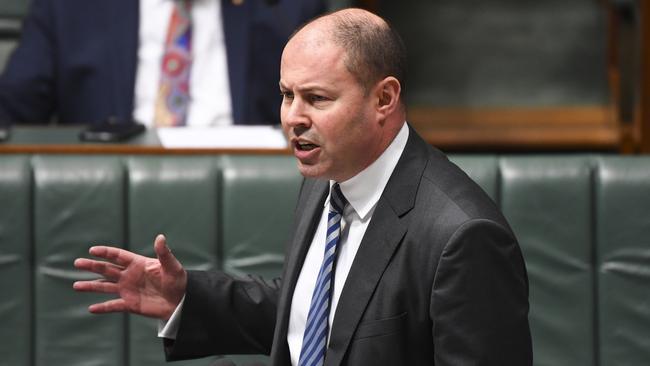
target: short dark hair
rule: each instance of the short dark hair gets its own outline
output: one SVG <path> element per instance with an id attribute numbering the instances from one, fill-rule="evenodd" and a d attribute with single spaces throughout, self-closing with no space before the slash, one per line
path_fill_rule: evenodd
<path id="1" fill-rule="evenodd" d="M 345 14 L 336 14 L 333 18 L 333 40 L 346 51 L 345 65 L 350 73 L 354 75 L 367 92 L 380 80 L 389 76 L 393 76 L 400 82 L 403 92 L 405 87 L 406 61 L 406 49 L 403 41 L 397 31 L 388 22 L 378 23 L 369 18 Z"/>

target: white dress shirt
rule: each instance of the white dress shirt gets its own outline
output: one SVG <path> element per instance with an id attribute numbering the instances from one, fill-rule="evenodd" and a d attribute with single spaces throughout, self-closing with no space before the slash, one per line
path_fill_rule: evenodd
<path id="1" fill-rule="evenodd" d="M 333 287 L 329 317 L 329 328 L 330 332 L 339 299 L 355 257 L 380 197 L 403 152 L 409 136 L 408 126 L 405 122 L 398 134 L 385 151 L 368 167 L 347 181 L 339 183 L 342 191 L 348 202 L 341 219 L 341 233 L 338 245 Z M 323 259 L 329 206 L 329 195 L 325 202 L 319 223 L 308 251 L 292 297 L 287 340 L 289 346 L 292 366 L 298 365 L 304 332 L 312 294 Z M 159 322 L 159 337 L 175 339 L 177 333 L 184 297 L 167 323 Z M 330 180 L 330 187 L 336 182 Z"/>
<path id="2" fill-rule="evenodd" d="M 339 183 L 342 192 L 348 202 L 343 214 L 341 222 L 341 233 L 338 245 L 333 287 L 329 317 L 329 328 L 330 332 L 339 299 L 355 257 L 379 199 L 406 145 L 409 133 L 406 122 L 396 137 L 382 155 L 369 166 L 355 176 L 344 182 Z M 294 290 L 291 306 L 287 339 L 290 351 L 292 365 L 298 365 L 302 342 L 312 295 L 316 282 L 317 276 L 323 260 L 329 207 L 329 195 L 324 205 L 319 223 L 308 251 Z M 336 182 L 330 180 L 330 187 Z"/>
<path id="3" fill-rule="evenodd" d="M 192 0 L 192 63 L 190 71 L 190 102 L 187 118 L 187 126 L 219 126 L 232 124 L 232 109 L 224 32 L 221 11 L 221 0 Z M 140 0 L 138 62 L 137 66 L 134 99 L 134 119 L 148 126 L 154 126 L 155 104 L 158 92 L 161 66 L 169 20 L 173 9 L 173 0 Z"/>

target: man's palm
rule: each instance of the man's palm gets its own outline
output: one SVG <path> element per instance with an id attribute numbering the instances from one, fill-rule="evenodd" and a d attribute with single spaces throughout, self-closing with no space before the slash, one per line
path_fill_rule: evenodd
<path id="1" fill-rule="evenodd" d="M 182 266 L 171 253 L 166 245 L 164 236 L 160 235 L 155 239 L 154 248 L 158 258 L 148 258 L 119 248 L 100 246 L 90 248 L 89 253 L 105 261 L 80 258 L 74 261 L 75 267 L 102 275 L 101 279 L 90 281 L 77 281 L 73 286 L 74 290 L 83 291 L 118 294 L 119 298 L 89 306 L 89 311 L 93 313 L 128 312 L 166 320 L 170 317 L 184 295 L 186 283 L 186 273 Z"/>

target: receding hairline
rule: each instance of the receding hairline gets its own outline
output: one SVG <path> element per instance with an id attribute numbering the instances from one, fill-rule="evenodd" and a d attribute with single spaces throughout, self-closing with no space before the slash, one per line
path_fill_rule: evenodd
<path id="1" fill-rule="evenodd" d="M 388 23 L 380 17 L 366 10 L 358 8 L 348 8 L 324 14 L 317 17 L 307 22 L 295 30 L 288 39 L 289 43 L 295 38 L 317 31 L 319 31 L 316 39 L 320 38 L 321 42 L 330 41 L 339 46 L 344 46 L 343 41 L 338 37 L 336 37 L 336 31 L 340 29 L 343 24 L 348 24 L 356 22 L 367 25 L 371 23 L 375 26 L 383 28 L 385 30 L 389 29 Z"/>
<path id="2" fill-rule="evenodd" d="M 377 65 L 378 57 L 371 57 L 365 52 L 371 48 L 360 46 L 360 42 L 367 41 L 366 43 L 378 43 L 380 39 L 384 41 L 388 38 L 386 36 L 395 30 L 381 17 L 366 10 L 355 8 L 348 8 L 319 16 L 300 27 L 289 37 L 289 42 L 295 41 L 320 45 L 326 43 L 330 43 L 344 50 L 343 60 L 347 69 L 355 78 L 365 91 L 369 93 L 375 83 L 387 76 L 394 76 L 401 80 L 401 72 L 394 75 L 390 73 L 381 73 L 386 70 L 386 65 Z"/>

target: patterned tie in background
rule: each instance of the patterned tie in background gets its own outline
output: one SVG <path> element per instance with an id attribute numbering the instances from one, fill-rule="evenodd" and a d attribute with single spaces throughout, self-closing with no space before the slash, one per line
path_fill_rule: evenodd
<path id="1" fill-rule="evenodd" d="M 344 208 L 347 202 L 341 191 L 338 182 L 332 186 L 330 201 L 330 208 L 328 216 L 328 223 L 324 258 L 317 279 L 310 305 L 299 361 L 299 366 L 318 366 L 323 365 L 326 351 L 328 331 L 328 322 L 330 307 L 331 293 L 337 249 L 340 235 L 340 223 Z"/>
<path id="2" fill-rule="evenodd" d="M 189 82 L 191 63 L 191 41 L 192 37 L 191 18 L 191 0 L 174 0 L 174 7 L 169 24 L 162 63 L 159 88 L 155 110 L 155 123 L 156 127 L 179 126 L 185 125 L 190 98 L 189 91 Z"/>

